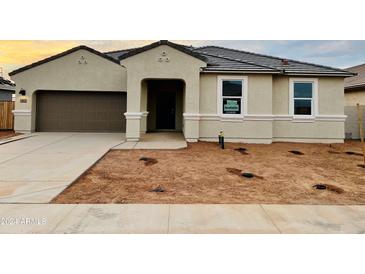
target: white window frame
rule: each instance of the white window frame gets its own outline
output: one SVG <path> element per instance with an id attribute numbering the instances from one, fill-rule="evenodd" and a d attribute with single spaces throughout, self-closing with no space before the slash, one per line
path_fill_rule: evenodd
<path id="1" fill-rule="evenodd" d="M 243 118 L 248 112 L 248 98 L 247 94 L 248 88 L 248 77 L 246 76 L 218 76 L 217 79 L 217 109 L 218 113 L 221 117 L 234 118 Z M 242 81 L 242 96 L 238 97 L 232 96 L 223 96 L 223 81 L 225 81 L 226 80 L 238 80 Z M 237 98 L 241 98 L 241 113 L 239 114 L 224 114 L 223 111 L 223 97 Z"/>
<path id="2" fill-rule="evenodd" d="M 293 116 L 293 118 L 308 119 L 312 119 L 318 116 L 318 79 L 316 78 L 290 78 L 289 81 L 289 115 Z M 304 100 L 308 100 L 311 98 L 294 98 L 294 84 L 297 83 L 312 83 L 312 87 L 313 87 L 312 91 L 311 108 L 311 115 L 302 115 L 294 114 L 294 99 Z"/>

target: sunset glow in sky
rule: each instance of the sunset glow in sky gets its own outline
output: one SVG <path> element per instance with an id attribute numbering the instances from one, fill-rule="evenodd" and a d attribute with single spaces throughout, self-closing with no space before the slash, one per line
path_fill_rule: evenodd
<path id="1" fill-rule="evenodd" d="M 343 68 L 365 63 L 365 41 L 311 41 L 307 40 L 299 41 L 250 41 L 228 40 L 201 41 L 197 40 L 181 40 L 172 42 L 196 46 L 215 45 L 266 54 L 320 64 Z M 138 47 L 154 42 L 145 40 L 117 41 L 107 41 L 103 40 L 83 41 L 74 40 L 64 41 L 0 41 L 0 67 L 3 69 L 4 77 L 8 78 L 8 73 L 13 70 L 45 58 L 59 53 L 76 46 L 81 45 L 86 45 L 102 52 Z"/>

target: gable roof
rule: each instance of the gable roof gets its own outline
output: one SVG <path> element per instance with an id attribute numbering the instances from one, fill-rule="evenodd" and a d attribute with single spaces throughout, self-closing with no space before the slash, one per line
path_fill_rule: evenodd
<path id="1" fill-rule="evenodd" d="M 361 89 L 365 89 L 365 64 L 363 64 L 352 67 L 346 69 L 357 74 L 357 75 L 345 79 L 345 90 L 352 90 Z"/>
<path id="2" fill-rule="evenodd" d="M 299 61 L 245 51 L 215 46 L 208 46 L 196 48 L 189 46 L 177 44 L 166 40 L 161 40 L 142 47 L 113 51 L 102 53 L 89 47 L 82 45 L 18 69 L 9 73 L 10 76 L 64 56 L 78 50 L 83 49 L 88 51 L 117 64 L 122 60 L 162 45 L 167 45 L 173 48 L 205 62 L 208 66 L 202 68 L 202 72 L 218 72 L 265 73 L 286 75 L 321 76 L 331 76 L 350 77 L 357 74 L 349 71 L 331 67 Z"/>
<path id="3" fill-rule="evenodd" d="M 231 58 L 202 53 L 196 51 L 196 48 L 190 46 L 180 45 L 167 41 L 169 45 L 173 44 L 178 46 L 186 52 L 190 52 L 188 53 L 191 54 L 199 55 L 200 59 L 205 61 L 211 70 L 215 70 L 234 71 L 238 70 L 239 71 L 264 72 L 266 71 L 274 73 L 279 73 L 280 71 L 275 69 L 264 66 L 242 61 L 235 60 Z M 116 59 L 116 60 L 120 60 L 147 50 L 149 50 L 144 47 L 138 48 L 127 49 L 105 52 L 109 56 Z"/>
<path id="4" fill-rule="evenodd" d="M 191 46 L 180 45 L 166 40 L 162 40 L 142 47 L 131 49 L 126 49 L 118 51 L 107 52 L 106 54 L 115 59 L 121 60 L 161 45 L 168 45 L 200 59 L 207 63 L 207 67 L 202 68 L 202 72 L 250 72 L 292 75 L 304 75 L 309 76 L 313 75 L 322 76 L 334 76 L 349 77 L 355 75 L 351 72 L 336 68 L 305 62 L 289 59 L 272 56 L 216 46 L 207 46 L 195 48 Z"/>
<path id="5" fill-rule="evenodd" d="M 144 52 L 162 45 L 166 45 L 191 56 L 201 60 L 205 62 L 207 62 L 206 58 L 200 54 L 195 52 L 188 47 L 183 45 L 181 45 L 171 42 L 167 40 L 161 40 L 142 47 L 132 49 L 118 57 L 119 60 L 125 59 L 127 58 L 138 54 Z"/>
<path id="6" fill-rule="evenodd" d="M 11 72 L 8 74 L 11 76 L 19 73 L 32 68 L 43 64 L 49 62 L 67 55 L 77 51 L 80 50 L 85 50 L 97 55 L 110 61 L 117 64 L 121 64 L 118 61 L 111 57 L 103 53 L 91 48 L 84 45 L 80 45 L 80 46 L 75 47 L 58 54 L 52 56 L 36 62 L 26 66 L 22 67 Z"/>

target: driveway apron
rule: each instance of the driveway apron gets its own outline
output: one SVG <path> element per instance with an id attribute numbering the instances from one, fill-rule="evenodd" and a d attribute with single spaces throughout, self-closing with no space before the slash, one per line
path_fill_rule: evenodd
<path id="1" fill-rule="evenodd" d="M 0 145 L 0 203 L 47 203 L 56 196 L 81 175 L 105 154 L 112 147 L 124 142 L 124 134 L 118 133 L 35 133 L 31 137 L 6 144 Z"/>

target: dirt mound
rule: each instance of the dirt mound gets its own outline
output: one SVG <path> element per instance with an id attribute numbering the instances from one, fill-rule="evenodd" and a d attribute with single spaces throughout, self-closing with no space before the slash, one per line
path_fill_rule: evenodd
<path id="1" fill-rule="evenodd" d="M 237 175 L 241 177 L 247 178 L 251 179 L 249 178 L 254 178 L 263 179 L 263 177 L 249 172 L 244 172 L 238 169 L 234 168 L 226 168 L 226 170 L 230 173 Z"/>
<path id="2" fill-rule="evenodd" d="M 242 171 L 238 169 L 234 168 L 226 168 L 226 170 L 230 173 L 241 176 Z"/>
<path id="3" fill-rule="evenodd" d="M 361 153 L 350 151 L 346 151 L 345 153 L 349 155 L 362 156 L 364 155 Z"/>
<path id="4" fill-rule="evenodd" d="M 157 159 L 153 158 L 146 157 L 142 157 L 138 160 L 140 161 L 144 161 L 146 167 L 147 166 L 148 166 L 156 164 L 158 162 Z"/>
<path id="5" fill-rule="evenodd" d="M 294 150 L 292 150 L 290 151 L 289 152 L 296 155 L 303 155 L 305 154 L 300 151 Z"/>
<path id="6" fill-rule="evenodd" d="M 155 192 L 159 193 L 167 191 L 163 188 L 163 187 L 159 185 L 158 187 L 154 188 L 151 190 L 149 191 L 151 192 Z"/>
<path id="7" fill-rule="evenodd" d="M 248 155 L 247 150 L 246 148 L 240 147 L 239 148 L 235 148 L 234 150 L 239 152 L 244 155 Z"/>
<path id="8" fill-rule="evenodd" d="M 316 184 L 312 187 L 319 190 L 327 190 L 338 193 L 339 194 L 341 194 L 345 191 L 341 188 L 330 184 Z"/>
<path id="9" fill-rule="evenodd" d="M 341 152 L 335 151 L 328 151 L 328 153 L 335 154 L 341 154 Z"/>

